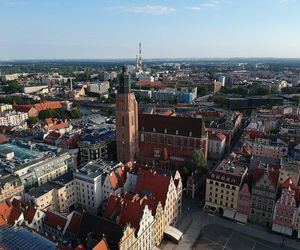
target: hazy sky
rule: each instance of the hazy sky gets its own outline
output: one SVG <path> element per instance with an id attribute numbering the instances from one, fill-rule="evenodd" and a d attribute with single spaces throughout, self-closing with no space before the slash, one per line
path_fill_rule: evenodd
<path id="1" fill-rule="evenodd" d="M 154 0 L 150 1 L 140 0 L 0 0 L 0 59 L 48 59 L 71 58 L 134 58 L 138 48 L 138 42 L 142 42 L 144 58 L 213 57 L 295 57 L 300 58 L 300 0 L 174 0 Z"/>

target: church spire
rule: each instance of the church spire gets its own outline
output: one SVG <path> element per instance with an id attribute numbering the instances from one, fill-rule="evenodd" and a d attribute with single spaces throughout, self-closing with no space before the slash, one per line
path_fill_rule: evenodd
<path id="1" fill-rule="evenodd" d="M 122 68 L 122 72 L 120 76 L 119 90 L 118 93 L 122 94 L 126 94 L 131 93 L 131 87 L 130 78 L 130 74 L 129 74 L 127 65 L 124 65 Z"/>

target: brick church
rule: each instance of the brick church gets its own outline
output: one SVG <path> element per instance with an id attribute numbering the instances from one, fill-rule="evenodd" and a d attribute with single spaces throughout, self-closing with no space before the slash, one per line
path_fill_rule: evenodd
<path id="1" fill-rule="evenodd" d="M 156 114 L 138 114 L 138 105 L 134 95 L 131 91 L 130 76 L 125 65 L 124 65 L 122 74 L 120 78 L 120 84 L 116 100 L 117 158 L 120 162 L 136 161 L 145 164 L 158 166 L 165 169 L 178 169 L 184 165 L 185 158 L 189 156 L 194 149 L 201 150 L 206 158 L 207 157 L 208 143 L 208 135 L 202 119 L 198 118 L 185 117 Z"/>

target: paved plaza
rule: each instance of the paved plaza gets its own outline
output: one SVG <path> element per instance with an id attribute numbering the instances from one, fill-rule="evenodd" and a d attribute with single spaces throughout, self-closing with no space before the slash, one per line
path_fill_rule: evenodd
<path id="1" fill-rule="evenodd" d="M 221 217 L 208 215 L 202 211 L 203 203 L 195 200 L 184 199 L 184 206 L 181 219 L 176 227 L 184 233 L 183 239 L 177 245 L 167 240 L 164 240 L 159 248 L 163 250 L 183 250 L 187 249 L 202 250 L 266 250 L 295 250 L 300 249 L 300 241 L 279 235 L 272 232 L 267 228 L 257 225 L 251 223 L 243 225 Z"/>
<path id="2" fill-rule="evenodd" d="M 284 246 L 284 241 L 280 244 L 276 244 L 250 236 L 238 232 L 220 225 L 212 224 L 204 227 L 201 234 L 193 245 L 191 249 L 196 250 L 247 250 L 281 250 L 283 249 L 288 250 L 293 248 L 288 248 Z"/>

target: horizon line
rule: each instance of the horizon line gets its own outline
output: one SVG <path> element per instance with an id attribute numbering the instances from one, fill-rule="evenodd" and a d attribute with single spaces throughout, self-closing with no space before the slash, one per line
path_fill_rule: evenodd
<path id="1" fill-rule="evenodd" d="M 160 57 L 154 57 L 142 58 L 143 61 L 156 60 L 223 60 L 242 59 L 271 59 L 296 60 L 300 60 L 300 57 L 269 57 L 265 56 L 257 57 L 248 57 L 239 56 L 235 57 L 164 57 L 158 58 Z M 43 58 L 38 58 L 16 59 L 1 59 L 0 57 L 0 63 L 6 62 L 27 61 L 108 61 L 117 60 L 123 61 L 125 60 L 130 61 L 134 61 L 137 59 L 133 58 Z"/>

